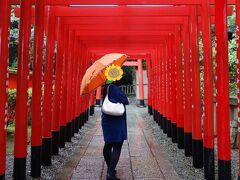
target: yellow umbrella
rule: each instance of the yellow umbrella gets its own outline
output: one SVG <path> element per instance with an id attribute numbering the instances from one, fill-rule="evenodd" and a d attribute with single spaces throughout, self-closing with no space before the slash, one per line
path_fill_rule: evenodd
<path id="1" fill-rule="evenodd" d="M 114 53 L 110 53 L 112 54 L 107 54 L 102 57 L 98 60 L 93 63 L 86 71 L 84 76 L 83 77 L 81 85 L 81 89 L 80 93 L 81 95 L 85 94 L 89 94 L 98 87 L 106 83 L 106 77 L 104 74 L 105 69 L 109 66 L 113 64 L 118 66 L 122 66 L 122 65 L 126 60 L 128 56 L 126 54 Z"/>

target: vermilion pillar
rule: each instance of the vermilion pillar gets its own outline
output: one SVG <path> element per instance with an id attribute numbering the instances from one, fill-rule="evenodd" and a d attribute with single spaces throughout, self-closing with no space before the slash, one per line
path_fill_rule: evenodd
<path id="1" fill-rule="evenodd" d="M 143 76 L 142 61 L 141 59 L 138 59 L 138 77 L 139 83 L 138 81 L 139 85 L 139 95 L 140 107 L 144 107 L 145 106 L 144 101 L 144 89 Z"/>
<path id="2" fill-rule="evenodd" d="M 166 133 L 167 133 L 167 121 L 168 105 L 168 97 L 167 95 L 168 91 L 167 87 L 168 89 L 167 82 L 167 60 L 168 62 L 167 57 L 167 47 L 165 42 L 163 49 L 163 63 L 162 67 L 163 77 L 163 90 L 164 102 L 164 106 L 163 123 L 163 132 Z"/>
<path id="3" fill-rule="evenodd" d="M 152 79 L 151 86 L 154 87 L 155 87 L 155 81 L 156 67 L 156 63 L 155 52 L 153 52 L 151 56 L 152 72 Z M 152 99 L 153 116 L 154 121 L 156 121 L 156 112 L 157 114 L 155 105 L 156 103 L 156 96 L 155 92 L 156 94 L 156 90 L 157 89 L 153 88 L 152 89 L 151 93 L 153 94 Z"/>
<path id="4" fill-rule="evenodd" d="M 59 145 L 60 123 L 59 125 L 60 117 L 60 105 L 59 107 L 60 102 L 61 92 L 61 88 L 63 65 L 63 33 L 64 33 L 61 19 L 58 16 L 57 23 L 57 29 L 56 27 L 57 35 L 57 54 L 55 64 L 56 64 L 55 77 L 54 93 L 53 98 L 53 104 L 52 121 L 52 125 L 51 129 L 52 133 L 52 154 L 54 155 L 58 155 L 59 149 Z"/>
<path id="5" fill-rule="evenodd" d="M 178 148 L 183 149 L 184 147 L 184 124 L 183 117 L 184 119 L 183 112 L 184 114 L 183 103 L 183 75 L 182 70 L 183 72 L 182 57 L 181 38 L 181 31 L 180 26 L 176 26 L 175 35 L 175 46 L 176 64 L 176 69 L 175 74 L 176 72 L 176 109 L 177 127 L 177 136 Z"/>
<path id="6" fill-rule="evenodd" d="M 163 55 L 164 51 L 163 46 L 161 46 L 160 50 L 159 48 L 160 52 L 160 64 L 159 62 L 160 66 L 159 72 L 160 76 L 160 85 L 161 97 L 160 97 L 161 99 L 160 104 L 161 102 L 161 107 L 160 116 L 159 114 L 161 123 L 160 126 L 162 130 L 164 127 L 164 122 L 165 106 L 165 101 L 164 97 L 165 99 L 164 92 L 164 78 L 163 69 L 164 69 L 163 65 L 164 57 L 164 53 Z"/>
<path id="7" fill-rule="evenodd" d="M 240 99 L 239 101 L 240 97 L 240 38 L 239 40 L 240 36 L 240 29 L 239 31 L 240 23 L 240 1 L 238 1 L 240 0 L 236 1 L 236 25 L 237 29 L 236 27 L 237 45 L 237 61 L 238 59 L 237 64 L 237 76 L 238 84 L 237 82 L 238 92 L 237 96 L 238 98 L 238 120 L 240 117 Z M 238 179 L 240 179 L 240 130 L 239 132 L 240 126 L 240 121 L 238 121 L 238 141 L 239 157 L 239 164 L 238 175 Z"/>
<path id="8" fill-rule="evenodd" d="M 0 90 L 1 94 L 0 103 L 0 151 L 0 179 L 3 180 L 5 179 L 6 161 L 6 117 L 7 97 L 7 83 L 5 82 L 8 82 L 7 75 L 7 71 L 9 55 L 8 47 L 9 41 L 9 31 L 8 31 L 10 23 L 10 11 L 11 5 L 10 1 L 6 0 L 2 0 L 1 2 L 0 0 L 0 12 L 1 10 L 0 17 L 1 21 L 0 22 L 0 64 L 1 62 L 0 69 Z"/>
<path id="9" fill-rule="evenodd" d="M 176 43 L 176 39 L 174 35 L 172 34 L 170 38 L 171 44 L 172 44 L 171 49 L 171 60 L 170 64 L 171 68 L 171 102 L 171 130 L 172 142 L 175 143 L 177 142 L 177 123 L 176 112 L 176 108 L 179 108 L 177 107 L 176 106 L 176 72 L 176 48 L 175 50 Z"/>
<path id="10" fill-rule="evenodd" d="M 183 52 L 184 58 L 183 56 L 184 64 L 184 93 L 183 91 L 184 97 L 184 143 L 185 156 L 189 157 L 190 156 L 192 155 L 192 126 L 191 99 L 191 84 L 190 79 L 191 75 L 190 70 L 190 53 L 189 55 L 190 50 L 189 37 L 190 39 L 189 30 L 189 24 L 187 19 L 185 19 L 185 20 L 182 33 L 183 48 Z"/>
<path id="11" fill-rule="evenodd" d="M 202 32 L 203 48 L 203 52 L 204 80 L 204 113 L 203 111 L 204 117 L 204 174 L 206 179 L 214 179 L 215 175 L 214 170 L 214 131 L 213 102 L 213 74 L 212 53 L 212 47 L 211 32 L 210 25 L 211 27 L 210 16 L 210 8 L 209 1 L 207 0 L 202 0 L 202 7 L 201 5 L 202 13 Z"/>
<path id="12" fill-rule="evenodd" d="M 90 115 L 91 117 L 94 113 L 94 104 L 95 96 L 95 92 L 93 92 L 92 94 L 91 92 L 90 99 Z"/>
<path id="13" fill-rule="evenodd" d="M 156 86 L 155 85 L 156 93 L 156 102 L 159 102 L 157 103 L 156 104 L 156 119 L 159 126 L 160 126 L 161 121 L 160 120 L 161 105 L 160 104 L 160 74 L 159 76 L 160 72 L 159 74 L 160 70 L 160 61 L 161 61 L 160 57 L 160 53 L 159 49 L 156 49 L 156 62 L 158 62 L 156 68 L 156 73 L 158 76 L 159 77 L 155 80 Z"/>
<path id="14" fill-rule="evenodd" d="M 101 87 L 98 87 L 96 93 L 96 106 L 100 106 L 101 102 Z"/>
<path id="15" fill-rule="evenodd" d="M 18 57 L 18 66 L 17 89 L 16 112 L 15 130 L 14 151 L 14 172 L 13 179 L 26 179 L 26 167 L 27 145 L 27 104 L 28 96 L 27 92 L 28 86 L 28 82 L 29 68 L 28 70 L 30 46 L 29 42 L 30 38 L 31 22 L 31 8 L 32 0 L 22 0 L 21 3 L 21 8 L 20 27 L 19 34 Z"/>
<path id="16" fill-rule="evenodd" d="M 231 150 L 230 143 L 230 129 L 229 98 L 229 90 L 228 55 L 228 38 L 227 27 L 226 0 L 216 0 L 215 3 L 216 25 L 216 40 L 217 46 L 216 51 L 217 49 L 216 60 L 216 98 L 217 102 L 216 111 L 217 124 L 218 146 L 218 171 L 219 175 L 218 176 L 220 180 L 231 179 L 231 161 L 230 148 Z"/>
<path id="17" fill-rule="evenodd" d="M 35 9 L 36 13 L 35 18 L 34 45 L 34 49 L 33 72 L 33 76 L 32 99 L 32 121 L 31 126 L 32 130 L 31 139 L 31 176 L 35 178 L 37 178 L 41 176 L 41 161 L 42 139 L 42 113 L 41 109 L 42 87 L 42 74 L 43 54 L 43 50 L 44 28 L 44 1 L 37 1 L 36 4 Z"/>
<path id="18" fill-rule="evenodd" d="M 75 92 L 76 96 L 75 101 L 75 112 L 74 116 L 75 114 L 76 126 L 78 127 L 74 127 L 78 129 L 77 130 L 75 129 L 77 131 L 79 130 L 80 124 L 80 118 L 78 108 L 79 110 L 79 106 L 80 88 L 81 80 L 82 80 L 80 75 L 81 71 L 81 67 L 80 65 L 82 49 L 81 43 L 79 39 L 78 40 L 78 45 L 76 55 L 77 70 L 76 75 L 76 87 Z"/>
<path id="19" fill-rule="evenodd" d="M 64 29 L 63 44 L 63 65 L 62 80 L 61 87 L 62 85 L 61 92 L 60 109 L 61 116 L 60 121 L 60 142 L 59 146 L 60 148 L 64 148 L 65 147 L 66 135 L 66 102 L 67 94 L 66 96 L 67 88 L 67 69 L 68 65 L 67 67 L 68 57 L 67 58 L 68 50 L 67 52 L 68 45 L 68 33 L 69 33 L 67 25 L 62 28 Z"/>
<path id="20" fill-rule="evenodd" d="M 158 87 L 159 97 L 158 95 L 159 99 L 159 104 L 158 117 L 157 115 L 159 123 L 161 130 L 163 127 L 163 118 L 162 120 L 163 115 L 162 117 L 163 111 L 163 102 L 162 87 L 163 87 L 162 84 L 162 69 L 163 53 L 163 49 L 159 47 L 158 50 L 159 57 L 158 74 L 159 78 L 158 79 Z"/>
<path id="21" fill-rule="evenodd" d="M 147 76 L 148 80 L 148 112 L 151 116 L 152 114 L 152 94 L 151 92 L 152 90 L 151 87 L 152 89 L 151 84 L 151 77 L 152 79 L 151 75 L 152 77 L 151 66 L 151 61 L 150 57 L 146 59 Z"/>
<path id="22" fill-rule="evenodd" d="M 42 165 L 45 166 L 50 166 L 51 164 L 51 152 L 52 134 L 51 130 L 52 122 L 52 107 L 53 109 L 52 103 L 53 83 L 54 54 L 55 42 L 55 22 L 56 24 L 53 8 L 49 6 L 48 27 L 47 39 L 46 52 L 46 61 L 44 69 L 44 83 L 43 114 L 43 118 L 42 149 Z"/>
<path id="23" fill-rule="evenodd" d="M 197 14 L 197 10 L 195 6 L 194 5 L 191 9 L 192 14 L 190 17 L 190 32 L 191 36 L 190 41 L 191 61 L 190 66 L 191 64 L 192 74 L 192 103 L 193 117 L 192 122 L 193 148 L 193 166 L 196 168 L 202 168 L 203 166 L 203 143 L 202 134 L 201 113 L 201 109 L 200 104 L 201 106 L 200 97 L 200 69 L 199 56 L 198 39 Z"/>
<path id="24" fill-rule="evenodd" d="M 72 93 L 72 116 L 71 114 L 72 118 L 73 128 L 72 127 L 73 135 L 75 134 L 73 133 L 78 133 L 79 130 L 78 125 L 78 120 L 76 116 L 75 115 L 76 98 L 77 79 L 77 51 L 79 51 L 79 46 L 78 48 L 79 43 L 78 38 L 76 35 L 74 38 L 73 58 L 74 62 L 73 63 L 73 69 L 72 74 L 73 72 L 73 76 L 72 80 L 73 78 Z"/>
<path id="25" fill-rule="evenodd" d="M 167 50 L 166 73 L 167 77 L 166 79 L 167 87 L 166 85 L 167 93 L 167 135 L 168 137 L 172 137 L 171 130 L 172 125 L 171 127 L 172 122 L 171 118 L 172 114 L 172 95 L 171 78 L 171 63 L 173 56 L 172 58 L 173 50 L 173 42 L 170 36 L 169 37 L 167 43 Z"/>
<path id="26" fill-rule="evenodd" d="M 67 101 L 66 102 L 66 115 L 67 129 L 66 140 L 67 142 L 71 142 L 72 132 L 72 127 L 71 110 L 71 98 L 72 76 L 72 71 L 71 73 L 72 67 L 72 61 L 71 56 L 72 58 L 73 41 L 74 40 L 73 31 L 69 31 L 69 41 L 68 39 L 69 44 L 67 48 L 68 48 L 68 52 L 67 71 L 67 78 L 66 89 L 67 87 L 66 97 Z"/>

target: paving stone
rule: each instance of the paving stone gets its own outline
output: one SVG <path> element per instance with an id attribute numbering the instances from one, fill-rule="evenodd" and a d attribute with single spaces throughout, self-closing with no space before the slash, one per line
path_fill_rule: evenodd
<path id="1" fill-rule="evenodd" d="M 103 165 L 104 161 L 103 158 L 101 158 L 85 156 L 81 159 L 79 165 L 78 163 L 78 167 L 74 170 L 72 177 L 74 180 L 74 178 L 83 179 L 101 179 L 103 169 Z"/>
<path id="2" fill-rule="evenodd" d="M 131 180 L 135 179 L 140 180 L 162 180 L 166 179 L 173 180 L 177 180 L 178 176 L 174 173 L 176 173 L 168 160 L 161 156 L 165 156 L 165 154 L 161 152 L 161 149 L 157 143 L 153 137 L 151 129 L 149 127 L 145 127 L 145 123 L 138 111 L 129 106 L 130 109 L 127 114 L 128 132 L 128 141 L 124 141 L 120 157 L 119 162 L 116 168 L 117 172 L 117 176 L 123 180 Z M 71 178 L 72 180 L 85 179 L 92 179 L 96 180 L 101 179 L 106 179 L 106 175 L 107 169 L 102 153 L 104 143 L 101 125 L 101 120 L 99 117 L 98 120 L 94 122 L 88 123 L 85 128 L 86 132 L 86 137 L 83 137 L 81 145 L 88 146 L 83 156 L 77 166 L 74 170 Z M 100 117 L 100 110 L 96 108 L 95 115 Z"/>
<path id="3" fill-rule="evenodd" d="M 122 180 L 133 180 L 133 178 L 132 171 L 130 166 L 123 166 L 117 165 L 116 169 L 117 171 L 117 177 L 118 177 Z M 106 164 L 104 167 L 104 169 L 102 179 L 105 180 L 106 180 L 107 168 Z"/>
<path id="4" fill-rule="evenodd" d="M 145 178 L 145 177 L 156 178 L 163 178 L 163 175 L 161 171 L 155 158 L 147 158 L 131 157 L 132 166 L 133 172 L 134 177 Z"/>

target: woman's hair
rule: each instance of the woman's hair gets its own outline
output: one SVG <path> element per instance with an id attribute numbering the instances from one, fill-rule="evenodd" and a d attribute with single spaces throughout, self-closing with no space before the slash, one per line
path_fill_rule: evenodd
<path id="1" fill-rule="evenodd" d="M 108 84 L 104 84 L 106 85 L 103 85 L 102 91 L 102 95 L 103 99 L 104 100 L 107 94 L 107 89 L 110 84 Z M 120 82 L 119 84 L 120 81 L 116 80 L 118 81 L 113 81 L 111 84 L 116 84 L 114 85 L 119 86 Z"/>
<path id="2" fill-rule="evenodd" d="M 102 92 L 103 100 L 104 100 L 107 94 L 107 89 L 110 84 L 105 84 L 104 86 L 103 84 Z"/>

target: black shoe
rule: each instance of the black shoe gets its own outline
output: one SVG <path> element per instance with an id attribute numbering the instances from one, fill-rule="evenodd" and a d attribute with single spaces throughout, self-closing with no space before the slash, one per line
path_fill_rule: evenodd
<path id="1" fill-rule="evenodd" d="M 110 175 L 108 172 L 107 176 L 107 180 L 119 180 L 121 179 L 115 176 L 117 175 Z"/>

